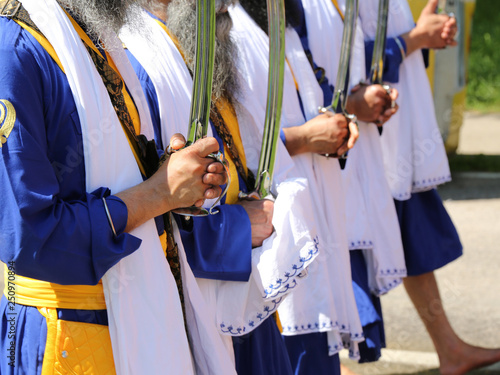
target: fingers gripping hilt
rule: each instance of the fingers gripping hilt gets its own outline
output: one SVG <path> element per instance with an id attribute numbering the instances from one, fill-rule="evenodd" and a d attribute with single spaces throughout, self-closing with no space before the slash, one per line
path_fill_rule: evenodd
<path id="1" fill-rule="evenodd" d="M 200 217 L 217 214 L 219 211 L 216 207 L 227 193 L 231 182 L 231 177 L 228 162 L 224 159 L 224 155 L 221 151 L 217 151 L 219 152 L 209 154 L 207 157 L 212 159 L 222 164 L 225 170 L 227 177 L 227 183 L 225 189 L 209 209 L 193 206 L 175 209 L 173 212 L 180 215 L 187 216 Z M 166 151 L 166 153 L 171 154 L 181 150 L 175 150 L 169 146 Z"/>

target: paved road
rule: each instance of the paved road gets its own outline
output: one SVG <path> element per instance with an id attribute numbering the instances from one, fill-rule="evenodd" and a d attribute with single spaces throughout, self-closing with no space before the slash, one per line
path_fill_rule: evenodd
<path id="1" fill-rule="evenodd" d="M 465 173 L 453 175 L 453 182 L 442 187 L 439 191 L 446 207 L 459 232 L 464 248 L 464 256 L 436 272 L 444 304 L 452 325 L 460 336 L 470 343 L 487 347 L 500 347 L 500 281 L 499 277 L 500 253 L 500 173 Z M 403 287 L 398 288 L 382 298 L 383 311 L 386 324 L 387 346 L 388 350 L 382 355 L 382 360 L 375 364 L 356 365 L 349 361 L 344 362 L 359 374 L 438 374 L 438 361 L 431 341 L 426 332 Z M 480 154 L 500 155 L 500 114 L 485 116 L 468 114 L 462 130 L 458 152 L 465 154 Z M 473 373 L 477 374 L 500 374 L 500 363 L 485 369 Z"/>

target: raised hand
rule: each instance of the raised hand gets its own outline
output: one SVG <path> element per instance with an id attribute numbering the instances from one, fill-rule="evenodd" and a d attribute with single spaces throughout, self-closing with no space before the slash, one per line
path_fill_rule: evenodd
<path id="1" fill-rule="evenodd" d="M 427 48 L 441 49 L 449 45 L 452 46 L 457 44 L 453 39 L 457 31 L 456 19 L 447 14 L 436 14 L 435 11 L 439 0 L 430 0 L 422 11 L 415 27 L 409 32 L 402 35 L 405 40 L 407 47 L 407 55 L 418 49 Z"/>

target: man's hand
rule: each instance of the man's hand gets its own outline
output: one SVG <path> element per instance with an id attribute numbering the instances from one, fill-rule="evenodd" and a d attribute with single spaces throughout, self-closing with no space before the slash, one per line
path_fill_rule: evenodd
<path id="1" fill-rule="evenodd" d="M 349 133 L 348 124 L 348 120 L 342 114 L 334 114 L 328 111 L 317 116 L 313 119 L 301 126 L 286 128 L 283 129 L 286 139 L 286 147 L 288 151 L 292 156 L 307 152 L 332 155 L 345 153 L 347 149 L 352 147 L 357 139 L 358 134 L 355 126 L 351 128 L 351 133 Z"/>
<path id="2" fill-rule="evenodd" d="M 186 148 L 172 154 L 160 167 L 152 177 L 138 185 L 132 187 L 114 195 L 121 199 L 127 207 L 128 217 L 125 231 L 129 232 L 149 220 L 155 217 L 177 208 L 190 206 L 194 204 L 201 206 L 204 200 L 218 197 L 221 193 L 220 185 L 226 183 L 226 175 L 222 164 L 206 157 L 211 153 L 218 151 L 218 142 L 213 138 L 205 138 Z M 182 135 L 175 134 L 171 139 L 171 147 L 178 150 L 184 146 L 185 141 Z"/>
<path id="3" fill-rule="evenodd" d="M 263 241 L 271 235 L 273 231 L 272 218 L 273 218 L 274 202 L 266 199 L 261 200 L 245 199 L 236 203 L 244 208 L 248 215 L 251 223 L 252 243 L 252 247 L 257 247 L 262 245 Z"/>
<path id="4" fill-rule="evenodd" d="M 215 138 L 206 138 L 198 141 L 189 147 L 184 149 L 185 141 L 184 137 L 180 134 L 176 134 L 171 138 L 170 147 L 175 150 L 181 150 L 172 154 L 152 178 L 158 181 L 159 187 L 164 193 L 164 198 L 169 204 L 170 210 L 181 207 L 187 207 L 192 205 L 201 206 L 204 200 L 217 198 L 221 193 L 221 189 L 219 186 L 226 182 L 226 175 L 222 164 L 206 157 L 210 154 L 218 151 L 219 146 Z"/>
<path id="5" fill-rule="evenodd" d="M 358 85 L 353 88 L 348 98 L 346 111 L 355 114 L 359 120 L 366 122 L 373 122 L 380 125 L 389 120 L 392 115 L 398 111 L 397 103 L 393 108 L 392 104 L 397 99 L 398 93 L 396 89 L 391 89 L 389 96 L 386 89 L 378 84 L 373 85 Z"/>
<path id="6" fill-rule="evenodd" d="M 415 27 L 409 32 L 402 35 L 405 40 L 407 47 L 407 56 L 417 49 L 428 48 L 440 49 L 448 46 L 454 46 L 458 43 L 454 39 L 457 29 L 456 19 L 446 14 L 436 14 L 435 11 L 439 0 L 430 0 L 422 11 Z"/>

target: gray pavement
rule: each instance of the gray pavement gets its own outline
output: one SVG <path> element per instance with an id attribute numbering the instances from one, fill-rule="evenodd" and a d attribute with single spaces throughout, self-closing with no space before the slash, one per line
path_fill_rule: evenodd
<path id="1" fill-rule="evenodd" d="M 452 325 L 461 338 L 472 344 L 487 347 L 500 347 L 500 281 L 498 276 L 500 263 L 500 173 L 461 173 L 453 175 L 453 181 L 438 190 L 449 213 L 457 228 L 464 247 L 464 256 L 437 271 L 436 274 L 446 312 Z M 387 349 L 383 352 L 381 360 L 377 363 L 360 365 L 345 359 L 345 353 L 341 356 L 345 364 L 360 375 L 381 374 L 439 374 L 438 368 L 439 364 L 433 345 L 402 285 L 382 298 L 383 311 L 386 329 Z M 458 152 L 465 154 L 481 154 L 500 155 L 500 114 L 488 115 L 467 114 L 462 128 Z M 474 372 L 470 374 L 500 374 L 500 363 Z"/>

